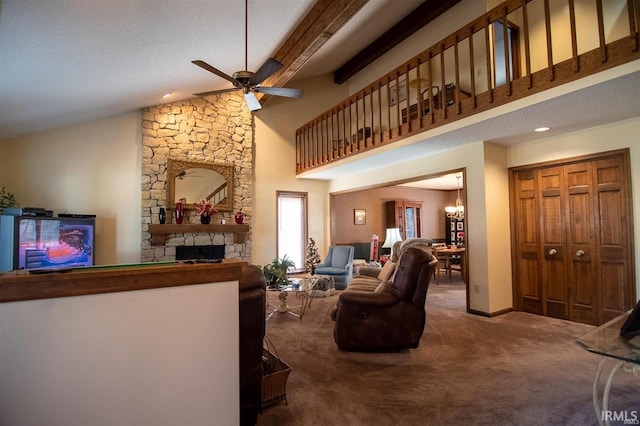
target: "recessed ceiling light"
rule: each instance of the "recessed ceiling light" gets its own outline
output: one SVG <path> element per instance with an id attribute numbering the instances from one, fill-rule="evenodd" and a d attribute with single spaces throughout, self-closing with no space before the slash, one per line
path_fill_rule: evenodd
<path id="1" fill-rule="evenodd" d="M 550 130 L 550 128 L 548 127 L 540 127 L 533 130 L 536 132 L 544 132 Z"/>
<path id="2" fill-rule="evenodd" d="M 163 93 L 162 98 L 166 98 L 170 97 L 173 93 L 171 92 L 169 92 L 164 94 Z"/>

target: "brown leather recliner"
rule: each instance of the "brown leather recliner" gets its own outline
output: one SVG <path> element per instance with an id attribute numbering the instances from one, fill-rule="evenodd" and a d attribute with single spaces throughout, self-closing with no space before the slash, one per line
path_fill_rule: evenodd
<path id="1" fill-rule="evenodd" d="M 340 350 L 371 352 L 390 352 L 413 348 L 417 348 L 424 329 L 426 319 L 425 304 L 427 290 L 438 259 L 428 250 L 411 247 L 405 250 L 400 258 L 394 280 L 386 286 L 380 286 L 375 292 L 345 291 L 340 296 L 332 316 L 335 321 L 334 338 Z"/>
<path id="2" fill-rule="evenodd" d="M 244 265 L 242 269 L 239 285 L 239 326 L 240 336 L 239 340 L 240 384 L 240 425 L 256 425 L 258 415 L 261 409 L 262 399 L 261 391 L 263 374 L 262 367 L 262 351 L 265 332 L 266 286 L 264 275 L 260 269 L 255 266 Z"/>

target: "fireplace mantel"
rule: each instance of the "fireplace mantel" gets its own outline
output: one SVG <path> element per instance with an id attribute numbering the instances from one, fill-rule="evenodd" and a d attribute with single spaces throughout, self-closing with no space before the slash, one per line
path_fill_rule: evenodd
<path id="1" fill-rule="evenodd" d="M 160 246 L 165 244 L 165 239 L 167 234 L 179 234 L 202 233 L 234 233 L 234 243 L 241 244 L 246 242 L 246 238 L 251 226 L 247 224 L 150 224 L 147 229 L 151 235 L 151 245 L 156 246 Z"/>

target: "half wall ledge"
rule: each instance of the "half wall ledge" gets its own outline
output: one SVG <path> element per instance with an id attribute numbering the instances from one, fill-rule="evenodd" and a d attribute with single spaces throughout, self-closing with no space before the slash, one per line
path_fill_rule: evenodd
<path id="1" fill-rule="evenodd" d="M 247 236 L 250 229 L 250 224 L 149 224 L 148 231 L 151 235 L 151 246 L 160 246 L 165 245 L 166 235 L 171 234 L 206 233 L 234 233 L 234 243 L 238 244 L 242 244 L 246 242 Z"/>

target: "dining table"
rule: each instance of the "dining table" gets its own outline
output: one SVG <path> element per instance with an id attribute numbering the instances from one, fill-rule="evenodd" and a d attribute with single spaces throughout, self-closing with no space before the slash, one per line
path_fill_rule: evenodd
<path id="1" fill-rule="evenodd" d="M 447 257 L 456 256 L 460 256 L 460 270 L 462 278 L 465 283 L 467 282 L 466 271 L 466 247 L 450 246 L 435 247 L 436 256 L 440 255 L 449 256 Z"/>

